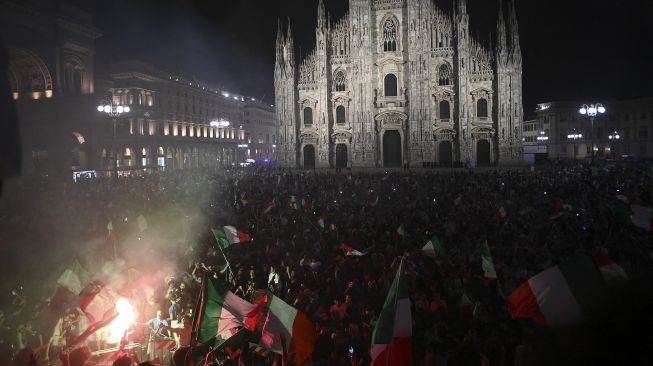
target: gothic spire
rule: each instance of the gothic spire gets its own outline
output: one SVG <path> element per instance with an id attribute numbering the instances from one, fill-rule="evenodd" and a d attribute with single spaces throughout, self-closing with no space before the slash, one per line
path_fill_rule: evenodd
<path id="1" fill-rule="evenodd" d="M 507 52 L 507 47 L 506 26 L 505 21 L 503 15 L 503 7 L 502 0 L 499 0 L 499 10 L 497 26 L 497 53 L 500 54 Z"/>
<path id="2" fill-rule="evenodd" d="M 294 66 L 294 43 L 291 31 L 291 22 L 289 17 L 288 20 L 288 24 L 286 36 L 286 46 L 285 44 L 286 50 L 286 62 L 292 66 Z"/>
<path id="3" fill-rule="evenodd" d="M 521 62 L 521 52 L 519 36 L 519 32 L 518 23 L 515 4 L 515 0 L 511 0 L 510 8 L 509 13 L 509 22 L 511 37 L 511 49 L 513 61 L 517 61 Z"/>
<path id="4" fill-rule="evenodd" d="M 323 30 L 327 28 L 327 25 L 326 12 L 323 0 L 319 0 L 318 9 L 318 14 L 317 18 L 318 22 L 317 28 Z"/>
<path id="5" fill-rule="evenodd" d="M 282 24 L 280 18 L 278 18 L 277 27 L 276 48 L 275 47 L 276 53 L 276 60 L 275 64 L 277 68 L 283 65 L 283 53 L 284 41 L 282 28 Z"/>

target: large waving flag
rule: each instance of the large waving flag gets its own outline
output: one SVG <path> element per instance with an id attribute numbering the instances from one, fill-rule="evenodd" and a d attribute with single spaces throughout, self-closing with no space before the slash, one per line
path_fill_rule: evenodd
<path id="1" fill-rule="evenodd" d="M 623 269 L 605 257 L 594 257 L 585 256 L 548 269 L 534 276 L 520 286 L 509 296 L 508 309 L 512 318 L 530 318 L 543 325 L 558 326 L 564 326 L 576 324 L 582 321 L 585 315 L 592 313 L 605 303 L 609 288 L 624 282 L 627 278 Z"/>
<path id="2" fill-rule="evenodd" d="M 406 285 L 402 278 L 402 273 L 404 266 L 403 258 L 382 309 L 372 335 L 372 343 L 370 353 L 372 360 L 372 366 L 397 366 L 412 365 L 412 327 L 411 306 Z"/>
<path id="3" fill-rule="evenodd" d="M 422 251 L 427 257 L 434 258 L 440 258 L 446 256 L 446 251 L 444 247 L 437 237 L 438 236 L 434 236 L 423 246 Z"/>
<path id="4" fill-rule="evenodd" d="M 281 354 L 282 350 L 280 335 L 284 334 L 287 349 L 289 354 L 294 354 L 296 364 L 301 365 L 305 360 L 309 358 L 315 348 L 316 338 L 316 331 L 314 325 L 305 313 L 299 311 L 289 305 L 279 298 L 273 295 L 269 295 L 263 300 L 264 308 L 259 318 L 264 321 L 261 331 L 261 335 L 260 344 L 271 351 Z"/>
<path id="5" fill-rule="evenodd" d="M 646 207 L 638 205 L 631 205 L 632 215 L 630 216 L 632 223 L 636 226 L 649 232 L 653 231 L 653 208 Z"/>
<path id="6" fill-rule="evenodd" d="M 251 238 L 248 234 L 237 229 L 233 226 L 226 226 L 216 229 L 212 229 L 212 232 L 217 242 L 221 248 L 225 249 L 234 244 L 247 242 L 251 240 Z"/>
<path id="7" fill-rule="evenodd" d="M 236 333 L 236 329 L 240 327 L 245 327 L 249 328 L 247 320 L 255 318 L 256 312 L 261 309 L 255 304 L 252 304 L 240 298 L 219 284 L 217 280 L 207 276 L 204 281 L 200 299 L 199 307 L 195 315 L 194 324 L 195 339 L 200 342 L 206 343 L 215 338 L 215 344 L 217 345 L 222 343 Z"/>
<path id="8" fill-rule="evenodd" d="M 70 267 L 65 270 L 58 279 L 57 282 L 59 285 L 67 289 L 74 294 L 79 295 L 82 291 L 91 281 L 90 275 L 81 265 L 76 259 Z"/>

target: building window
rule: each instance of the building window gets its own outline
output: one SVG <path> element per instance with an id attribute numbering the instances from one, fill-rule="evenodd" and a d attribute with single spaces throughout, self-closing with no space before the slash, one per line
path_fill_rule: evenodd
<path id="1" fill-rule="evenodd" d="M 450 118 L 450 103 L 447 101 L 441 101 L 439 104 L 439 111 L 440 119 L 443 120 L 449 120 Z"/>
<path id="2" fill-rule="evenodd" d="M 340 70 L 335 74 L 334 79 L 335 90 L 338 91 L 345 91 L 346 89 L 346 79 L 343 71 Z"/>
<path id="3" fill-rule="evenodd" d="M 638 132 L 638 137 L 641 139 L 648 139 L 648 130 L 647 126 L 640 126 Z"/>
<path id="4" fill-rule="evenodd" d="M 438 72 L 438 85 L 442 86 L 447 85 L 451 85 L 451 79 L 452 73 L 451 68 L 448 64 L 444 63 L 446 64 L 441 65 Z"/>
<path id="5" fill-rule="evenodd" d="M 477 101 L 477 117 L 482 118 L 487 118 L 488 116 L 488 103 L 486 99 L 482 98 Z"/>
<path id="6" fill-rule="evenodd" d="M 392 74 L 387 74 L 384 79 L 384 94 L 386 97 L 391 96 L 397 96 L 397 79 L 396 75 Z"/>
<path id="7" fill-rule="evenodd" d="M 384 52 L 392 52 L 397 51 L 397 26 L 395 22 L 391 19 L 387 19 L 383 25 L 383 46 Z"/>
<path id="8" fill-rule="evenodd" d="M 308 107 L 305 107 L 304 110 L 304 124 L 307 125 L 312 125 L 313 123 L 313 113 L 312 108 Z"/>
<path id="9" fill-rule="evenodd" d="M 345 124 L 345 107 L 343 106 L 338 106 L 336 109 L 336 123 L 339 124 Z"/>

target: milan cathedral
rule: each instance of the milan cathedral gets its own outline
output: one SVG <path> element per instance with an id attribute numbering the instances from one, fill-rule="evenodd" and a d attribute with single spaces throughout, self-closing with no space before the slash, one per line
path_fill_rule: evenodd
<path id="1" fill-rule="evenodd" d="M 505 9 L 500 0 L 496 35 L 483 41 L 471 36 L 466 0 L 455 0 L 452 13 L 445 12 L 431 0 L 350 0 L 348 13 L 336 23 L 331 22 L 321 0 L 317 10 L 316 47 L 301 61 L 296 61 L 290 23 L 284 35 L 280 21 L 276 45 L 275 83 L 278 131 L 277 159 L 280 166 L 312 168 L 345 167 L 451 166 L 458 163 L 479 166 L 516 163 L 522 160 L 522 59 L 514 0 Z"/>

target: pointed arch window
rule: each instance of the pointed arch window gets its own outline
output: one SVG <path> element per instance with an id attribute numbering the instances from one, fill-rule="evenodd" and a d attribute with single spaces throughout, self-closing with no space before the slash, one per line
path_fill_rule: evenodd
<path id="1" fill-rule="evenodd" d="M 384 79 L 384 94 L 386 97 L 391 96 L 397 96 L 397 79 L 396 75 L 392 74 L 387 74 Z"/>
<path id="2" fill-rule="evenodd" d="M 442 86 L 447 85 L 451 85 L 452 75 L 451 67 L 447 64 L 445 63 L 439 67 L 438 74 L 438 85 Z"/>
<path id="3" fill-rule="evenodd" d="M 486 99 L 482 98 L 477 101 L 477 117 L 482 118 L 487 118 L 488 116 L 488 103 Z"/>
<path id="4" fill-rule="evenodd" d="M 313 123 L 313 113 L 312 108 L 308 107 L 305 107 L 303 112 L 304 122 L 305 125 L 312 125 Z"/>
<path id="5" fill-rule="evenodd" d="M 346 89 L 346 80 L 343 70 L 338 70 L 340 71 L 337 71 L 334 77 L 335 92 L 336 91 L 345 91 Z"/>
<path id="6" fill-rule="evenodd" d="M 393 52 L 397 51 L 397 25 L 393 19 L 386 19 L 383 25 L 383 46 L 384 52 Z"/>
<path id="7" fill-rule="evenodd" d="M 336 109 L 336 123 L 339 124 L 345 124 L 345 107 L 343 106 L 338 106 Z"/>

